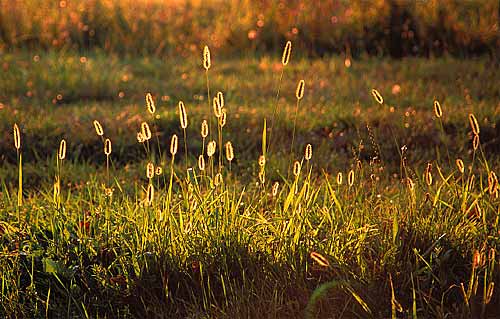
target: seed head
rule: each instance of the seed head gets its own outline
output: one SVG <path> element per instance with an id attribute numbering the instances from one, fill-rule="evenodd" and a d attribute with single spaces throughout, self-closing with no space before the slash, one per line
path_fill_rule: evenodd
<path id="1" fill-rule="evenodd" d="M 325 257 L 320 254 L 316 252 L 311 252 L 310 257 L 315 261 L 321 266 L 325 267 L 329 267 L 330 265 L 328 261 Z"/>
<path id="2" fill-rule="evenodd" d="M 151 131 L 149 126 L 147 122 L 142 122 L 141 125 L 141 132 L 143 136 L 146 141 L 150 139 L 151 139 Z"/>
<path id="3" fill-rule="evenodd" d="M 104 151 L 105 155 L 109 156 L 111 154 L 112 150 L 112 144 L 109 138 L 108 137 L 105 141 L 104 146 Z"/>
<path id="4" fill-rule="evenodd" d="M 472 114 L 469 114 L 469 119 L 470 125 L 474 134 L 475 135 L 479 135 L 480 131 L 480 128 L 477 120 L 474 114 L 470 113 Z"/>
<path id="5" fill-rule="evenodd" d="M 260 167 L 264 167 L 266 163 L 266 159 L 264 155 L 260 155 L 258 161 L 258 163 Z"/>
<path id="6" fill-rule="evenodd" d="M 20 148 L 21 143 L 20 140 L 20 131 L 18 126 L 17 123 L 15 123 L 13 129 L 14 141 L 14 145 L 17 150 L 21 149 Z"/>
<path id="7" fill-rule="evenodd" d="M 290 57 L 291 53 L 291 49 L 292 45 L 291 41 L 287 41 L 287 42 L 284 49 L 282 56 L 282 62 L 283 66 L 286 66 L 288 64 Z"/>
<path id="8" fill-rule="evenodd" d="M 64 159 L 66 155 L 66 142 L 63 138 L 60 143 L 58 154 L 58 156 L 60 160 L 64 160 Z"/>
<path id="9" fill-rule="evenodd" d="M 441 118 L 442 116 L 442 109 L 440 104 L 438 100 L 435 100 L 434 103 L 434 111 L 435 115 L 437 118 Z"/>
<path id="10" fill-rule="evenodd" d="M 176 134 L 174 134 L 171 139 L 170 150 L 171 155 L 173 156 L 177 153 L 178 143 L 178 138 Z"/>
<path id="11" fill-rule="evenodd" d="M 226 122 L 226 110 L 224 109 L 222 109 L 220 119 L 219 117 L 220 126 L 223 127 L 225 126 Z"/>
<path id="12" fill-rule="evenodd" d="M 137 133 L 136 137 L 138 142 L 141 143 L 143 143 L 145 140 L 145 138 L 143 134 L 141 133 L 143 132 L 137 132 Z"/>
<path id="13" fill-rule="evenodd" d="M 337 174 L 337 178 L 336 180 L 338 185 L 341 185 L 343 180 L 342 172 L 340 172 Z"/>
<path id="14" fill-rule="evenodd" d="M 300 173 L 301 169 L 301 163 L 299 161 L 295 161 L 294 164 L 293 170 L 293 174 L 297 177 Z"/>
<path id="15" fill-rule="evenodd" d="M 348 174 L 348 183 L 349 187 L 353 186 L 354 180 L 354 170 L 350 170 Z"/>
<path id="16" fill-rule="evenodd" d="M 103 130 L 102 126 L 99 121 L 95 120 L 94 119 L 93 123 L 95 130 L 98 136 L 103 136 L 104 133 Z"/>
<path id="17" fill-rule="evenodd" d="M 498 183 L 498 179 L 496 174 L 494 171 L 490 171 L 488 178 L 488 190 L 491 195 L 492 195 L 497 191 Z"/>
<path id="18" fill-rule="evenodd" d="M 209 46 L 205 46 L 204 48 L 203 55 L 203 65 L 206 70 L 207 71 L 208 71 L 211 65 L 211 62 L 210 51 L 208 47 Z"/>
<path id="19" fill-rule="evenodd" d="M 223 178 L 221 174 L 222 173 L 217 173 L 214 178 L 214 182 L 215 186 L 217 186 L 223 183 Z"/>
<path id="20" fill-rule="evenodd" d="M 383 98 L 382 96 L 376 89 L 372 89 L 371 91 L 372 95 L 376 101 L 377 102 L 380 104 L 383 104 L 384 100 L 383 102 Z"/>
<path id="21" fill-rule="evenodd" d="M 214 114 L 217 118 L 221 118 L 220 117 L 222 113 L 222 109 L 220 105 L 219 101 L 216 96 L 215 98 L 214 96 L 213 100 L 213 104 Z"/>
<path id="22" fill-rule="evenodd" d="M 154 101 L 152 96 L 151 93 L 147 93 L 146 96 L 146 102 L 147 108 L 149 112 L 149 113 L 154 114 L 156 109 Z"/>
<path id="23" fill-rule="evenodd" d="M 223 93 L 219 91 L 220 92 L 218 92 L 216 97 L 217 97 L 218 104 L 220 105 L 220 108 L 224 108 L 225 105 Z"/>
<path id="24" fill-rule="evenodd" d="M 204 156 L 202 155 L 200 155 L 198 159 L 198 166 L 200 170 L 200 171 L 204 171 L 205 169 L 205 163 Z"/>
<path id="25" fill-rule="evenodd" d="M 464 164 L 462 160 L 458 158 L 457 160 L 456 158 L 456 165 L 461 174 L 465 173 L 464 172 Z"/>
<path id="26" fill-rule="evenodd" d="M 206 120 L 203 120 L 201 126 L 201 135 L 204 139 L 205 138 L 208 136 L 208 124 Z"/>
<path id="27" fill-rule="evenodd" d="M 305 158 L 308 162 L 312 157 L 312 146 L 311 144 L 307 144 L 306 146 L 305 153 Z"/>
<path id="28" fill-rule="evenodd" d="M 185 129 L 186 128 L 188 124 L 187 120 L 187 116 L 185 106 L 183 102 L 181 101 L 180 100 L 178 105 L 179 107 L 179 112 L 181 128 Z"/>
<path id="29" fill-rule="evenodd" d="M 225 144 L 226 156 L 227 160 L 230 162 L 234 159 L 234 155 L 232 143 L 230 141 Z"/>
<path id="30" fill-rule="evenodd" d="M 275 197 L 277 195 L 279 187 L 279 182 L 275 182 L 272 187 L 272 196 Z"/>
<path id="31" fill-rule="evenodd" d="M 148 179 L 152 179 L 154 177 L 155 171 L 154 164 L 151 162 L 150 161 L 147 165 L 146 170 L 146 175 Z"/>
<path id="32" fill-rule="evenodd" d="M 150 183 L 148 186 L 147 191 L 147 205 L 150 206 L 152 205 L 154 198 L 154 188 L 153 184 Z"/>
<path id="33" fill-rule="evenodd" d="M 159 176 L 160 175 L 163 173 L 162 167 L 161 166 L 157 166 L 155 170 L 155 174 Z"/>
<path id="34" fill-rule="evenodd" d="M 477 150 L 478 146 L 479 148 L 480 140 L 479 135 L 475 134 L 473 140 L 473 147 L 474 151 Z"/>
<path id="35" fill-rule="evenodd" d="M 209 142 L 207 146 L 207 153 L 208 157 L 212 157 L 215 153 L 216 149 L 216 142 L 213 140 Z"/>
<path id="36" fill-rule="evenodd" d="M 296 97 L 298 100 L 302 99 L 304 94 L 305 84 L 304 80 L 300 80 L 297 86 L 296 91 Z"/>

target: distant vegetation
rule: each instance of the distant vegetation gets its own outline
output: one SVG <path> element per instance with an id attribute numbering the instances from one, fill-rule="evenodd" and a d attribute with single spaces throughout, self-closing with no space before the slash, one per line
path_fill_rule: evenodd
<path id="1" fill-rule="evenodd" d="M 345 0 L 299 1 L 242 0 L 238 1 L 202 1 L 198 0 L 176 1 L 94 0 L 84 1 L 2 0 L 0 4 L 0 49 L 6 50 L 14 48 L 48 48 L 85 50 L 97 48 L 110 52 L 163 55 L 167 53 L 187 54 L 199 50 L 202 43 L 210 43 L 214 51 L 229 53 L 248 53 L 254 50 L 276 52 L 286 40 L 294 41 L 296 51 L 311 55 L 338 53 L 357 56 L 364 53 L 399 57 L 409 55 L 422 55 L 426 56 L 448 54 L 463 56 L 482 54 L 498 55 L 500 10 L 498 0 L 467 1 L 449 0 L 403 1 L 396 0 L 350 1 Z"/>

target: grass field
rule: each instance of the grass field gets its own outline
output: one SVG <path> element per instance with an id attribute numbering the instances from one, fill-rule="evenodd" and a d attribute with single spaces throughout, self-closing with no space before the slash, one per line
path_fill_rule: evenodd
<path id="1" fill-rule="evenodd" d="M 497 251 L 500 243 L 498 184 L 495 172 L 499 172 L 500 73 L 492 60 L 416 59 L 391 60 L 370 58 L 348 61 L 336 57 L 310 59 L 293 56 L 284 68 L 278 55 L 240 58 L 213 55 L 209 71 L 204 70 L 200 52 L 184 58 L 120 57 L 94 51 L 86 53 L 48 51 L 38 54 L 22 51 L 2 55 L 0 85 L 0 278 L 0 317 L 169 318 L 173 317 L 332 318 L 499 318 L 499 276 Z M 222 128 L 214 115 L 212 98 L 223 91 L 227 122 Z M 141 144 L 136 139 L 143 122 L 149 123 L 151 139 Z M 180 127 L 178 101 L 185 101 L 188 124 L 185 131 Z M 152 92 L 156 107 L 154 115 L 147 111 L 145 93 Z M 204 118 L 210 125 L 209 135 L 203 141 L 199 129 Z M 296 88 L 302 78 L 305 82 L 304 97 L 297 101 Z M 224 145 L 230 140 L 235 156 L 229 163 Z M 19 126 L 20 148 L 16 149 L 12 126 Z M 206 155 L 210 139 L 217 141 L 213 156 Z M 93 120 L 101 122 L 104 136 L 97 136 Z M 104 152 L 105 138 L 113 143 L 109 157 Z M 205 169 L 200 171 L 198 156 L 204 152 Z M 379 91 L 384 103 L 377 103 L 371 89 Z M 303 153 L 307 144 L 312 144 L 312 158 Z M 177 147 L 172 151 L 171 138 L 178 135 Z M 434 100 L 440 101 L 442 116 L 435 109 Z M 64 155 L 60 147 L 61 139 L 67 141 Z M 147 176 L 147 165 L 152 162 L 153 174 Z M 211 96 L 207 99 L 207 77 Z"/>

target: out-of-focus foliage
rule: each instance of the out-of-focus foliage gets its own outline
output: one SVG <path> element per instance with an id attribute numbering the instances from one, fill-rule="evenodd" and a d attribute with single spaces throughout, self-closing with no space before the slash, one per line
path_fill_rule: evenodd
<path id="1" fill-rule="evenodd" d="M 265 51 L 281 47 L 286 39 L 294 40 L 295 48 L 309 54 L 322 54 L 334 52 L 356 55 L 366 52 L 372 54 L 389 54 L 393 56 L 418 55 L 437 55 L 448 53 L 461 56 L 485 53 L 495 54 L 500 46 L 499 28 L 500 10 L 498 0 L 465 1 L 451 0 L 403 1 L 393 0 L 354 1 L 338 0 L 307 1 L 303 0 L 280 1 L 262 0 L 217 1 L 101 0 L 73 1 L 17 0 L 0 0 L 0 50 L 18 47 L 80 49 L 100 48 L 110 52 L 140 54 L 188 53 L 197 50 L 205 44 L 222 52 L 230 53 L 257 50 Z"/>

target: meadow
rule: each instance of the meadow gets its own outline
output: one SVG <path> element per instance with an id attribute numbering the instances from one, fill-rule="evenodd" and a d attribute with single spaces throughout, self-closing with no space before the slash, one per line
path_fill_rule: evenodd
<path id="1" fill-rule="evenodd" d="M 237 57 L 211 52 L 210 64 L 201 49 L 183 56 L 122 55 L 99 51 L 44 51 L 20 50 L 2 54 L 0 85 L 0 316 L 10 318 L 74 317 L 103 318 L 248 318 L 499 318 L 500 297 L 498 293 L 499 273 L 500 213 L 498 196 L 500 79 L 497 62 L 486 57 L 464 60 L 447 57 L 436 59 L 408 58 L 398 60 L 376 57 L 310 57 L 293 53 L 289 61 L 278 52 Z"/>

